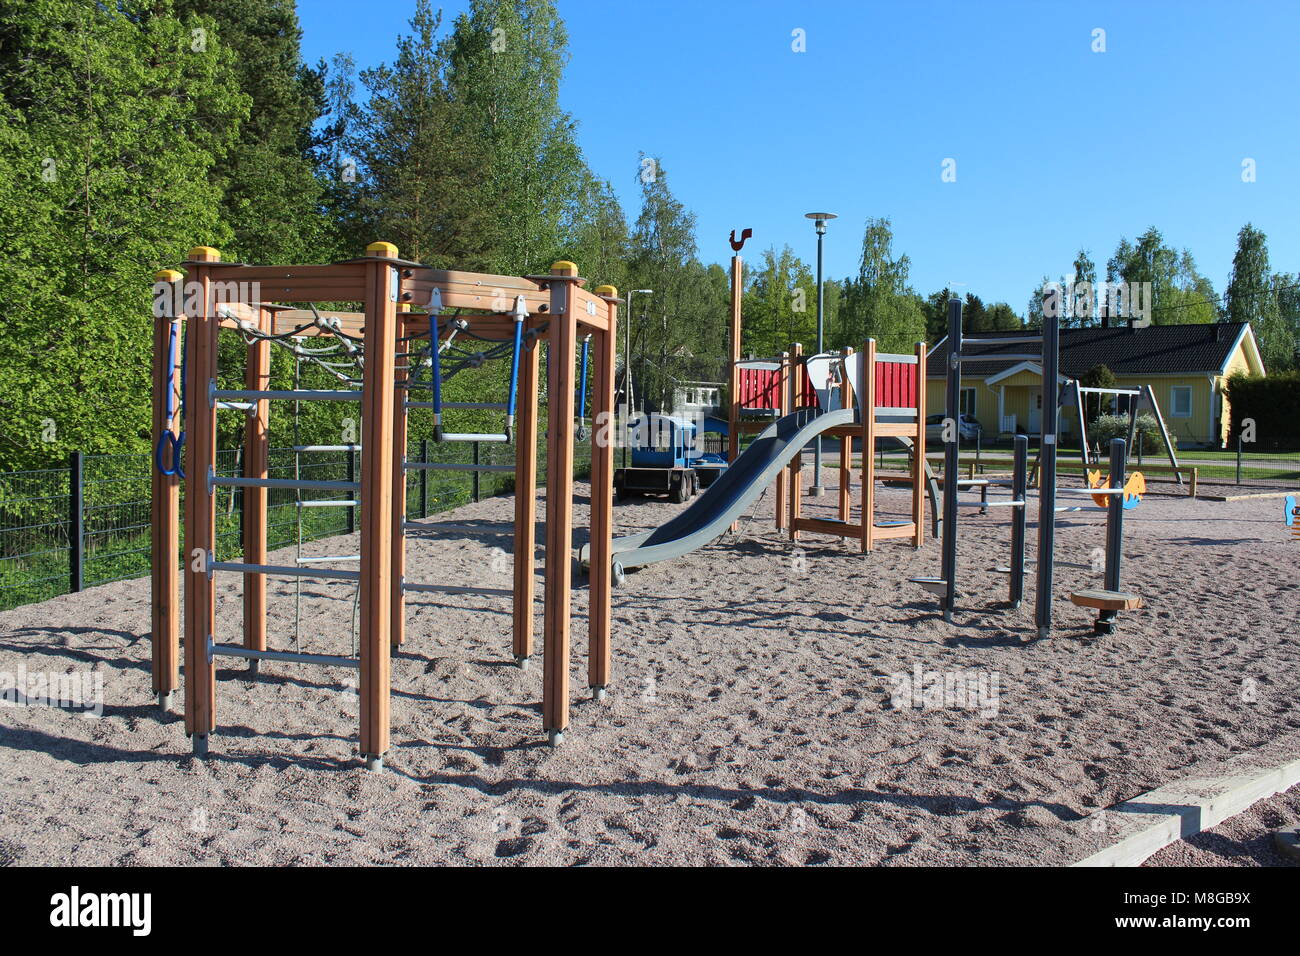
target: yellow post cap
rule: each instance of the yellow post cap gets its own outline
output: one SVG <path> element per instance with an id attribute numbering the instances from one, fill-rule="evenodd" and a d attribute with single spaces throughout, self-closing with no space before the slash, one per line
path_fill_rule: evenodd
<path id="1" fill-rule="evenodd" d="M 182 279 L 183 275 L 180 271 L 169 269 L 155 271 L 154 278 L 156 282 L 174 283 Z"/>
<path id="2" fill-rule="evenodd" d="M 377 241 L 369 244 L 366 248 L 367 255 L 376 257 L 393 258 L 398 258 L 398 249 L 396 245 L 392 243 L 383 241 Z"/>
<path id="3" fill-rule="evenodd" d="M 599 296 L 611 298 L 617 298 L 618 294 L 618 290 L 615 286 L 609 284 L 597 286 L 593 293 Z"/>
<path id="4" fill-rule="evenodd" d="M 553 263 L 550 270 L 552 275 L 572 277 L 577 277 L 578 273 L 578 268 L 573 262 L 562 260 Z"/>
<path id="5" fill-rule="evenodd" d="M 221 262 L 221 256 L 218 250 L 209 246 L 197 246 L 190 249 L 187 256 L 189 260 L 196 261 L 202 261 Z"/>

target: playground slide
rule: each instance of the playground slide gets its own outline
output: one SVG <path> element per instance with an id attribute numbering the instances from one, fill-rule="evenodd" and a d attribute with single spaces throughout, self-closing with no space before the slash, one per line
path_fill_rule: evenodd
<path id="1" fill-rule="evenodd" d="M 775 479 L 778 473 L 815 437 L 828 429 L 854 423 L 854 409 L 823 410 L 808 407 L 785 416 L 771 425 L 683 512 L 652 531 L 613 540 L 613 561 L 625 569 L 678 557 L 705 545 L 722 535 Z M 585 565 L 589 558 L 588 547 L 584 546 L 579 556 Z"/>

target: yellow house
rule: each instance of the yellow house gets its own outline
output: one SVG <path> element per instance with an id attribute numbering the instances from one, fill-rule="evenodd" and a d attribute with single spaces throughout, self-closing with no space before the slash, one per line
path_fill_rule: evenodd
<path id="1" fill-rule="evenodd" d="M 1136 327 L 1125 326 L 1060 330 L 1060 384 L 1079 378 L 1100 364 L 1112 371 L 1117 389 L 1150 385 L 1168 428 L 1182 446 L 1223 447 L 1229 431 L 1229 408 L 1223 389 L 1228 376 L 1240 370 L 1259 375 L 1265 372 L 1255 335 L 1247 322 Z M 992 344 L 963 350 L 976 356 L 963 359 L 959 413 L 976 417 L 986 438 L 1005 437 L 1018 433 L 1039 435 L 1042 419 L 1042 369 L 1038 362 L 998 358 L 998 353 L 1023 354 L 1033 346 Z M 948 351 L 946 337 L 933 347 L 928 365 L 927 406 L 932 416 L 944 413 Z M 1064 440 L 1078 439 L 1077 414 L 1073 406 L 1061 409 L 1061 432 Z M 1108 402 L 1112 411 L 1127 412 L 1127 396 L 1112 396 Z M 978 332 L 979 339 L 1021 336 L 1024 332 Z"/>

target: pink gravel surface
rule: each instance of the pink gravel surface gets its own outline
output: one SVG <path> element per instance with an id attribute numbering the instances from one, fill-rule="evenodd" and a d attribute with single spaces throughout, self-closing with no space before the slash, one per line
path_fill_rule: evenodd
<path id="1" fill-rule="evenodd" d="M 158 714 L 149 688 L 149 581 L 125 581 L 0 613 L 0 672 L 89 672 L 103 677 L 104 713 L 97 720 L 52 707 L 0 706 L 0 863 L 36 864 L 889 864 L 908 865 L 1061 864 L 1084 858 L 1106 842 L 1087 822 L 1095 811 L 1247 753 L 1277 765 L 1300 753 L 1297 550 L 1272 499 L 1219 503 L 1156 494 L 1127 515 L 1123 585 L 1143 595 L 1147 607 L 1121 616 L 1117 634 L 1093 640 L 1090 612 L 1067 602 L 1070 589 L 1101 586 L 1099 571 L 1058 568 L 1053 637 L 1034 639 L 1032 576 L 1023 608 L 1005 607 L 1009 509 L 962 513 L 957 621 L 944 625 L 930 596 L 907 580 L 939 571 L 939 546 L 884 542 L 869 556 L 838 539 L 809 535 L 796 545 L 772 529 L 770 492 L 740 532 L 678 560 L 632 572 L 614 598 L 614 680 L 603 703 L 586 698 L 586 590 L 574 591 L 573 710 L 565 744 L 552 750 L 540 735 L 540 671 L 511 665 L 509 599 L 414 595 L 408 611 L 409 642 L 393 659 L 392 748 L 383 774 L 365 772 L 356 756 L 357 702 L 350 670 L 267 663 L 252 681 L 233 659 L 218 662 L 218 727 L 208 761 L 194 761 L 179 716 Z M 452 538 L 416 531 L 408 539 L 409 580 L 509 587 L 511 538 Z M 346 654 L 352 646 L 350 584 L 314 581 L 303 586 L 301 649 Z M 1104 515 L 1082 511 L 1059 519 L 1057 561 L 1091 565 L 1104 542 Z M 272 647 L 293 646 L 294 582 L 272 581 L 269 616 Z M 645 499 L 616 507 L 616 529 L 625 533 L 657 525 L 682 507 Z M 220 576 L 217 640 L 238 642 L 242 616 L 237 575 Z M 438 518 L 508 527 L 514 502 L 498 497 Z M 900 703 L 899 693 L 919 673 L 922 686 L 977 687 L 986 693 Z M 904 513 L 906 493 L 888 488 L 880 493 L 881 518 Z M 356 548 L 355 539 L 313 542 L 309 553 L 335 554 Z M 805 514 L 831 516 L 834 497 L 808 502 Z M 575 510 L 580 529 L 588 516 L 583 487 Z"/>

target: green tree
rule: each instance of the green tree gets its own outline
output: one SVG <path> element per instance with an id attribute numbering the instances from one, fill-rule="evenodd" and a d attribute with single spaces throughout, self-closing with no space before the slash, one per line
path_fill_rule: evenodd
<path id="1" fill-rule="evenodd" d="M 1112 371 L 1104 364 L 1097 364 L 1080 376 L 1079 381 L 1084 387 L 1099 388 L 1114 388 L 1116 384 L 1116 379 Z M 1110 400 L 1105 394 L 1084 394 L 1084 412 L 1087 423 L 1091 423 L 1106 410 L 1110 408 Z"/>
<path id="2" fill-rule="evenodd" d="M 840 344 L 860 346 L 868 337 L 876 339 L 878 348 L 884 351 L 911 351 L 915 343 L 926 338 L 927 315 L 920 298 L 909 286 L 910 259 L 904 254 L 894 258 L 892 228 L 889 218 L 868 219 L 864 234 L 858 277 L 845 281 L 840 307 Z"/>
<path id="3" fill-rule="evenodd" d="M 227 245 L 232 235 L 220 218 L 220 190 L 209 174 L 233 144 L 250 102 L 239 90 L 232 51 L 223 45 L 215 20 L 193 14 L 178 18 L 167 0 L 141 4 L 89 4 L 74 0 L 32 0 L 0 11 L 0 316 L 0 419 L 0 470 L 51 464 L 71 451 L 118 452 L 149 447 L 152 332 L 150 285 L 154 270 L 172 264 L 193 244 Z"/>
<path id="4" fill-rule="evenodd" d="M 477 148 L 465 158 L 486 165 L 483 180 L 472 189 L 472 203 L 485 214 L 492 239 L 488 270 L 513 274 L 544 271 L 568 243 L 563 229 L 572 218 L 590 178 L 575 139 L 576 122 L 559 106 L 559 88 L 567 55 L 567 32 L 552 0 L 471 0 L 469 10 L 457 17 L 452 33 L 441 49 L 448 64 L 447 83 L 450 98 L 460 108 L 459 120 Z"/>
<path id="5" fill-rule="evenodd" d="M 300 59 L 300 31 L 293 0 L 177 0 L 176 13 L 183 19 L 204 14 L 216 22 L 216 38 L 226 49 L 239 52 L 232 60 L 242 90 L 250 99 L 248 118 L 240 125 L 237 145 L 215 163 L 210 174 L 222 192 L 221 214 L 233 237 L 222 253 L 229 259 L 267 263 L 315 262 L 335 251 L 335 240 L 326 234 L 330 223 L 319 215 L 322 188 L 314 173 L 316 141 L 313 125 L 321 114 L 324 93 L 322 71 L 308 69 Z"/>
<path id="6" fill-rule="evenodd" d="M 468 108 L 452 102 L 443 77 L 444 64 L 436 38 L 441 22 L 426 0 L 418 0 L 411 23 L 412 35 L 398 37 L 395 62 L 361 72 L 361 80 L 369 95 L 366 103 L 353 117 L 343 108 L 352 130 L 343 148 L 358 160 L 358 184 L 349 205 L 356 219 L 347 228 L 356 246 L 379 236 L 397 244 L 401 255 L 436 267 L 492 270 L 500 261 L 496 240 L 497 216 L 480 200 L 495 157 L 490 145 L 464 116 Z M 511 273 L 524 272 L 517 262 Z"/>
<path id="7" fill-rule="evenodd" d="M 1250 322 L 1258 341 L 1266 369 L 1285 369 L 1293 361 L 1294 343 L 1283 320 L 1273 283 L 1265 234 L 1248 223 L 1239 232 L 1230 278 L 1224 296 L 1224 311 L 1226 320 L 1232 322 Z"/>

